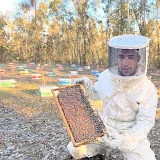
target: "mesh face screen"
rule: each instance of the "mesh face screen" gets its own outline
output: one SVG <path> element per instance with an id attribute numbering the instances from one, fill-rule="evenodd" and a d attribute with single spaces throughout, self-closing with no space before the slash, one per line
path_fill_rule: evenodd
<path id="1" fill-rule="evenodd" d="M 109 47 L 108 54 L 109 52 L 108 58 L 109 64 L 109 68 L 110 72 L 114 74 L 114 75 L 125 76 L 140 76 L 146 73 L 147 71 L 147 66 L 148 52 L 148 48 L 134 49 L 121 49 L 117 48 Z"/>
<path id="2" fill-rule="evenodd" d="M 94 141 L 98 137 L 99 137 L 103 136 L 104 132 L 104 126 L 98 115 L 95 113 L 90 104 L 83 88 L 79 85 L 72 85 L 74 86 L 69 86 L 52 90 L 53 93 L 54 91 L 55 98 L 57 105 L 59 108 L 61 115 L 66 126 L 68 132 L 71 138 L 72 142 L 75 147 L 78 146 Z"/>

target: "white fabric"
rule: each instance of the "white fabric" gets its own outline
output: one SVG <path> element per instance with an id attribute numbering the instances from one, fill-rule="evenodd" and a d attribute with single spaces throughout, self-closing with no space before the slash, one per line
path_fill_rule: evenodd
<path id="1" fill-rule="evenodd" d="M 71 141 L 67 146 L 67 148 L 72 156 L 76 159 L 80 159 L 86 157 L 90 157 L 94 156 L 98 154 L 102 154 L 106 156 L 104 157 L 109 157 L 111 150 L 108 148 L 107 147 L 105 142 L 102 138 L 99 143 L 98 141 L 95 142 L 80 146 L 81 147 L 74 147 Z M 132 152 L 123 152 L 123 153 L 125 160 L 156 160 L 156 159 L 153 152 L 150 148 L 150 144 L 148 140 L 146 138 L 144 141 L 139 144 L 138 145 Z"/>
<path id="2" fill-rule="evenodd" d="M 69 150 L 71 155 L 76 159 L 80 159 L 84 157 L 90 157 L 94 156 L 98 154 L 104 154 L 104 152 L 106 156 L 110 156 L 109 155 L 110 150 L 107 148 L 103 146 L 105 146 L 104 143 L 100 142 L 97 141 L 97 142 L 90 143 L 86 145 L 82 145 L 79 147 L 74 147 L 71 141 L 67 146 L 68 151 Z"/>
<path id="3" fill-rule="evenodd" d="M 108 45 L 111 47 L 117 48 L 128 49 L 137 49 L 145 47 L 149 45 L 149 43 L 150 39 L 147 37 L 139 35 L 135 35 L 129 34 L 131 35 L 122 35 L 114 37 L 109 40 Z"/>
<path id="4" fill-rule="evenodd" d="M 90 99 L 95 100 L 103 100 L 103 111 L 101 115 L 106 118 L 102 120 L 107 128 L 110 128 L 110 132 L 107 136 L 109 140 L 106 140 L 107 143 L 105 144 L 105 140 L 103 136 L 102 139 L 105 145 L 118 149 L 125 153 L 127 160 L 149 160 L 147 157 L 150 157 L 150 160 L 155 160 L 154 154 L 153 153 L 149 146 L 149 143 L 147 139 L 147 136 L 153 126 L 154 126 L 155 120 L 156 109 L 158 101 L 158 97 L 156 89 L 153 83 L 148 80 L 146 76 L 140 76 L 134 79 L 130 78 L 117 77 L 117 76 L 111 74 L 108 69 L 99 75 L 99 79 L 97 83 L 93 86 L 89 78 L 85 78 L 84 85 L 88 93 L 89 93 Z M 74 147 L 68 147 L 70 153 L 73 154 L 74 152 Z M 147 146 L 143 145 L 144 141 L 148 144 Z M 142 149 L 137 149 L 140 145 Z M 78 150 L 79 146 L 75 149 Z M 146 158 L 140 158 L 144 156 Z M 146 149 L 141 150 L 145 147 Z M 77 153 L 74 157 L 76 158 Z M 112 132 L 114 130 L 117 132 Z M 85 156 L 84 154 L 81 158 Z M 113 134 L 116 133 L 116 135 Z"/>

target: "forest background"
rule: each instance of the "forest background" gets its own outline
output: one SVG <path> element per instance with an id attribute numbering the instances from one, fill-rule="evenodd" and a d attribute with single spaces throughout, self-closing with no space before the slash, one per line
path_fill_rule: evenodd
<path id="1" fill-rule="evenodd" d="M 65 64 L 71 64 L 73 63 L 81 65 L 90 65 L 95 68 L 98 67 L 107 67 L 108 49 L 108 42 L 111 37 L 124 34 L 138 34 L 146 36 L 150 38 L 149 59 L 149 68 L 157 69 L 160 68 L 160 0 L 156 0 L 153 2 L 149 0 L 81 0 L 45 0 L 41 3 L 40 0 L 29 0 L 27 1 L 23 0 L 18 5 L 15 13 L 11 15 L 11 13 L 0 15 L 0 61 L 3 62 L 13 61 L 22 62 L 27 62 L 46 63 L 50 62 L 54 64 L 58 63 Z"/>

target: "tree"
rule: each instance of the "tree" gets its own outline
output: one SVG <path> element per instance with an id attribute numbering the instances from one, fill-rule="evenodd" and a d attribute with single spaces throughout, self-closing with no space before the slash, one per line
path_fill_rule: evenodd
<path id="1" fill-rule="evenodd" d="M 4 61 L 6 56 L 5 54 L 6 52 L 5 51 L 7 50 L 6 37 L 6 33 L 5 29 L 6 25 L 7 25 L 5 20 L 3 16 L 1 14 L 0 17 L 0 57 L 1 61 Z"/>
<path id="2" fill-rule="evenodd" d="M 83 65 L 86 65 L 86 56 L 87 50 L 86 46 L 87 48 L 86 43 L 87 35 L 86 26 L 88 18 L 88 0 L 84 0 L 78 1 L 73 0 L 74 5 L 77 12 L 77 16 L 79 17 L 82 31 L 83 39 L 83 45 L 82 58 L 80 63 Z"/>

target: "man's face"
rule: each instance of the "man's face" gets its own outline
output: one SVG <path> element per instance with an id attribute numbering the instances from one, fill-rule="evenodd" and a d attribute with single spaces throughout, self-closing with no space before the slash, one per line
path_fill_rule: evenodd
<path id="1" fill-rule="evenodd" d="M 123 49 L 119 52 L 118 57 L 118 70 L 120 75 L 125 76 L 133 76 L 135 74 L 137 67 L 137 63 L 139 62 L 140 58 L 140 56 L 135 52 L 137 51 L 133 49 L 131 50 L 127 49 Z"/>

